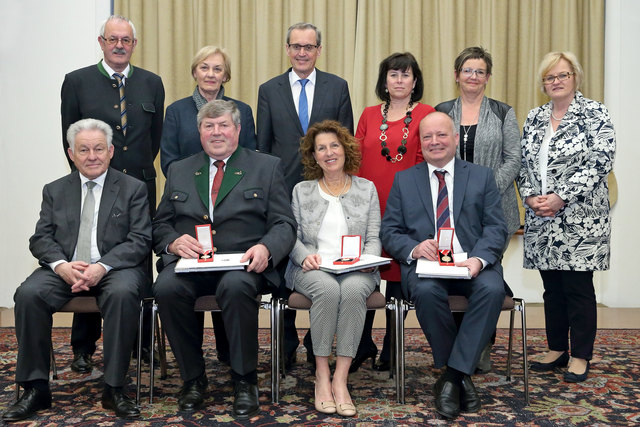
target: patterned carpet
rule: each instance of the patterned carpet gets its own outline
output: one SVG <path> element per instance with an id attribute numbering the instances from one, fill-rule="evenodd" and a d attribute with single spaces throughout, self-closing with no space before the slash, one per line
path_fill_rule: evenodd
<path id="1" fill-rule="evenodd" d="M 434 413 L 431 389 L 438 373 L 433 367 L 429 346 L 420 329 L 408 329 L 406 341 L 407 374 L 406 405 L 396 404 L 394 383 L 387 374 L 372 371 L 369 364 L 350 376 L 351 392 L 358 409 L 358 418 L 346 419 L 319 414 L 312 407 L 313 376 L 305 362 L 304 347 L 300 347 L 298 357 L 299 362 L 282 383 L 280 405 L 270 404 L 269 335 L 267 330 L 260 330 L 261 348 L 259 374 L 262 413 L 245 423 L 235 422 L 230 414 L 232 388 L 229 373 L 216 359 L 211 329 L 206 331 L 207 368 L 210 384 L 205 409 L 191 414 L 177 414 L 176 393 L 182 383 L 170 352 L 168 379 L 161 380 L 156 376 L 155 403 L 151 406 L 146 399 L 148 388 L 143 386 L 142 419 L 134 423 L 119 420 L 100 406 L 102 359 L 99 349 L 96 356 L 97 366 L 89 377 L 73 373 L 69 368 L 72 355 L 68 344 L 69 328 L 54 329 L 54 345 L 60 377 L 52 385 L 54 403 L 50 410 L 41 412 L 37 418 L 14 425 L 47 426 L 77 425 L 82 426 L 115 426 L 130 425 L 143 426 L 248 425 L 252 426 L 291 425 L 325 426 L 330 425 L 364 426 L 369 425 L 442 425 L 448 423 Z M 464 414 L 456 420 L 456 425 L 472 426 L 505 425 L 581 426 L 592 425 L 640 425 L 640 330 L 602 330 L 598 333 L 590 378 L 582 384 L 569 384 L 562 382 L 562 372 L 530 373 L 531 406 L 524 406 L 521 353 L 517 350 L 521 345 L 519 334 L 515 335 L 515 363 L 511 382 L 507 382 L 504 375 L 506 367 L 507 330 L 500 328 L 493 353 L 494 369 L 490 374 L 473 376 L 483 402 L 483 409 L 475 414 Z M 0 412 L 13 401 L 16 346 L 13 328 L 0 328 Z M 544 330 L 529 330 L 529 355 L 545 349 Z M 375 330 L 374 341 L 381 343 L 383 330 Z M 131 376 L 135 377 L 135 363 L 131 363 Z M 144 373 L 143 384 L 148 383 L 148 374 Z"/>

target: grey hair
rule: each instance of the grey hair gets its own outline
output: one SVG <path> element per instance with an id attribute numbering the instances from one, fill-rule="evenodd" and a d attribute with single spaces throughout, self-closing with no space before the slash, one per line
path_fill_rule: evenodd
<path id="1" fill-rule="evenodd" d="M 111 127 L 103 121 L 95 119 L 89 118 L 80 120 L 72 124 L 68 129 L 66 134 L 67 140 L 72 151 L 75 153 L 75 142 L 77 134 L 86 130 L 99 130 L 106 136 L 107 146 L 109 149 L 112 145 L 113 132 Z"/>
<path id="2" fill-rule="evenodd" d="M 316 34 L 316 42 L 317 46 L 321 46 L 321 31 L 314 25 L 310 23 L 302 22 L 294 24 L 288 28 L 286 39 L 286 44 L 288 45 L 290 41 L 290 35 L 293 30 L 314 30 Z"/>
<path id="3" fill-rule="evenodd" d="M 131 20 L 123 16 L 119 15 L 111 15 L 104 21 L 100 29 L 100 34 L 104 39 L 105 35 L 105 32 L 106 24 L 111 21 L 121 21 L 125 22 L 129 24 L 132 30 L 133 35 L 133 39 L 136 39 L 136 30 L 134 25 Z"/>
<path id="4" fill-rule="evenodd" d="M 197 118 L 197 124 L 199 129 L 202 122 L 205 118 L 212 118 L 212 119 L 220 117 L 226 114 L 230 114 L 233 122 L 236 128 L 241 124 L 240 112 L 235 102 L 231 101 L 226 101 L 221 99 L 217 99 L 209 102 L 202 107 L 198 113 Z"/>

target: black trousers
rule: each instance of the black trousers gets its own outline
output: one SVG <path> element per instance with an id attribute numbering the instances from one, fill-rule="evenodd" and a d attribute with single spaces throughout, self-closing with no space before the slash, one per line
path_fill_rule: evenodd
<path id="1" fill-rule="evenodd" d="M 543 280 L 544 290 L 543 298 L 544 302 L 546 332 L 549 349 L 555 351 L 565 351 L 570 349 L 571 356 L 582 359 L 591 360 L 597 327 L 597 316 L 596 301 L 593 283 L 593 271 L 570 271 L 548 270 L 539 272 Z"/>

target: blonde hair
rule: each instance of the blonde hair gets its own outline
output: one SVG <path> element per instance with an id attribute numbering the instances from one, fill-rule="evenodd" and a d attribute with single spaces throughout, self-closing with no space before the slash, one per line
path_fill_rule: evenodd
<path id="1" fill-rule="evenodd" d="M 223 57 L 224 65 L 224 69 L 225 75 L 223 80 L 223 84 L 231 80 L 231 68 L 230 59 L 228 54 L 225 49 L 215 46 L 203 46 L 195 55 L 192 61 L 191 66 L 191 73 L 193 77 L 196 67 L 201 63 L 207 58 L 215 54 L 219 54 Z"/>
<path id="2" fill-rule="evenodd" d="M 543 58 L 539 66 L 537 76 L 538 82 L 543 93 L 546 94 L 546 88 L 544 84 L 543 79 L 548 72 L 563 59 L 568 62 L 574 74 L 575 84 L 575 89 L 576 91 L 580 89 L 584 75 L 583 70 L 575 55 L 571 52 L 565 51 L 563 52 L 548 52 Z"/>

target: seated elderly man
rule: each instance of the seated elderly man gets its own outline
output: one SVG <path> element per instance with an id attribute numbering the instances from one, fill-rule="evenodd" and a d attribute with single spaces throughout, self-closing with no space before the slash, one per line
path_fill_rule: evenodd
<path id="1" fill-rule="evenodd" d="M 135 325 L 138 321 L 140 296 L 144 287 L 150 284 L 143 263 L 151 248 L 151 226 L 148 211 L 147 191 L 144 183 L 109 167 L 110 160 L 113 155 L 112 130 L 106 123 L 93 119 L 83 119 L 71 125 L 67 131 L 68 153 L 77 170 L 45 186 L 39 221 L 30 242 L 30 249 L 41 265 L 20 285 L 15 294 L 15 317 L 18 352 L 16 380 L 26 391 L 2 416 L 3 421 L 16 421 L 28 418 L 40 410 L 52 407 L 49 383 L 52 314 L 75 296 L 92 295 L 96 297 L 104 322 L 104 391 L 102 397 L 102 408 L 115 410 L 117 417 L 134 418 L 140 416 L 140 411 L 124 391 L 130 358 L 136 335 Z"/>
<path id="2" fill-rule="evenodd" d="M 233 101 L 214 100 L 202 107 L 197 116 L 198 127 L 204 152 L 173 163 L 169 166 L 164 194 L 153 222 L 154 249 L 164 264 L 153 287 L 153 293 L 159 305 L 161 318 L 184 382 L 178 401 L 179 411 L 193 411 L 202 405 L 208 382 L 202 348 L 202 324 L 194 311 L 195 300 L 202 295 L 215 295 L 221 308 L 224 325 L 230 344 L 231 374 L 235 384 L 233 414 L 237 419 L 248 419 L 259 412 L 257 380 L 258 333 L 258 295 L 278 286 L 280 277 L 274 267 L 287 256 L 295 243 L 297 226 L 290 207 L 288 192 L 278 158 L 239 147 L 238 142 L 241 127 L 239 110 Z M 244 252 L 241 262 L 250 261 L 246 270 L 200 273 L 175 274 L 176 262 L 181 258 L 194 258 L 205 251 L 195 236 L 195 225 L 210 224 L 212 229 L 214 252 Z"/>
<path id="3" fill-rule="evenodd" d="M 500 257 L 507 238 L 507 230 L 501 207 L 501 198 L 491 169 L 455 158 L 459 138 L 452 119 L 444 113 L 435 112 L 426 116 L 420 123 L 421 148 L 425 162 L 396 174 L 382 223 L 382 243 L 389 253 L 401 262 L 403 295 L 415 303 L 418 320 L 432 348 L 435 368 L 447 367 L 434 386 L 436 411 L 447 418 L 456 418 L 460 412 L 474 412 L 480 409 L 481 402 L 470 376 L 474 373 L 480 354 L 495 329 L 505 295 L 505 291 Z M 468 260 L 456 264 L 469 269 L 472 279 L 420 279 L 416 273 L 416 259 L 423 258 L 434 261 L 438 259 L 438 243 L 434 238 L 441 227 L 454 227 L 453 253 L 467 252 Z M 469 299 L 469 308 L 458 331 L 448 303 L 449 294 L 464 295 Z"/>

